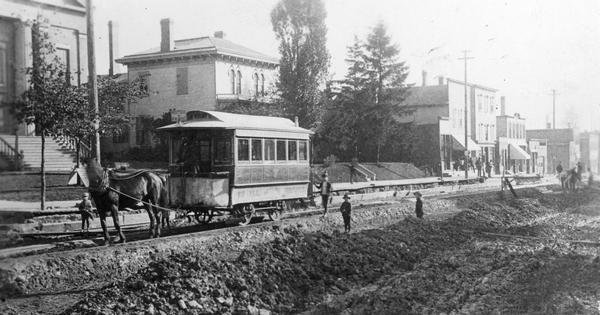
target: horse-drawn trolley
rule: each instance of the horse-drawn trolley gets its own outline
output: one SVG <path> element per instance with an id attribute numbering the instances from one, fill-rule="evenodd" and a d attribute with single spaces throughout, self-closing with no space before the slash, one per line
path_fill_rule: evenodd
<path id="1" fill-rule="evenodd" d="M 310 169 L 309 162 L 309 138 L 311 131 L 300 127 L 291 120 L 277 117 L 243 115 L 212 111 L 193 111 L 187 113 L 185 121 L 163 127 L 159 130 L 168 134 L 169 144 L 169 175 L 167 181 L 169 203 L 171 207 L 193 210 L 201 215 L 202 220 L 207 222 L 217 213 L 228 212 L 241 219 L 241 224 L 248 224 L 256 212 L 266 212 L 271 219 L 277 220 L 282 213 L 295 200 L 306 198 L 308 194 Z"/>

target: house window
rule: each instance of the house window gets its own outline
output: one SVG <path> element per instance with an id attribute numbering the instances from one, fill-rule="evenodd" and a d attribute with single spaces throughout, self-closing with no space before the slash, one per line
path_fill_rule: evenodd
<path id="1" fill-rule="evenodd" d="M 277 149 L 276 147 L 277 152 L 276 157 L 278 161 L 285 161 L 286 159 L 286 141 L 284 140 L 278 140 L 277 143 Z"/>
<path id="2" fill-rule="evenodd" d="M 275 140 L 271 139 L 266 139 L 265 142 L 265 160 L 272 161 L 276 160 L 275 159 Z"/>
<path id="3" fill-rule="evenodd" d="M 215 142 L 215 163 L 226 164 L 231 162 L 231 140 L 226 138 L 222 139 L 216 139 Z"/>
<path id="4" fill-rule="evenodd" d="M 149 135 L 149 131 L 152 120 L 151 118 L 143 117 L 136 117 L 136 145 L 142 146 L 146 146 L 151 145 L 151 144 L 149 140 L 150 139 Z"/>
<path id="5" fill-rule="evenodd" d="M 478 111 L 481 112 L 482 110 L 482 95 L 477 95 Z"/>
<path id="6" fill-rule="evenodd" d="M 6 85 L 7 79 L 7 55 L 6 44 L 1 42 L 0 43 L 0 86 L 2 86 Z"/>
<path id="7" fill-rule="evenodd" d="M 238 161 L 249 161 L 249 147 L 250 149 L 249 141 L 248 139 L 238 139 Z"/>
<path id="8" fill-rule="evenodd" d="M 70 51 L 67 49 L 61 48 L 57 48 L 56 51 L 56 59 L 60 66 L 62 71 L 64 71 L 65 81 L 70 84 Z"/>
<path id="9" fill-rule="evenodd" d="M 129 138 L 129 126 L 125 126 L 117 133 L 113 135 L 113 143 L 127 143 Z"/>
<path id="10" fill-rule="evenodd" d="M 255 96 L 258 97 L 259 95 L 259 81 L 258 74 L 255 73 L 253 76 L 254 90 Z"/>
<path id="11" fill-rule="evenodd" d="M 237 81 L 236 94 L 241 94 L 242 88 L 242 75 L 240 71 L 238 69 L 237 74 Z"/>
<path id="12" fill-rule="evenodd" d="M 177 95 L 184 95 L 188 94 L 188 69 L 189 68 L 186 67 L 182 68 L 177 68 L 176 71 L 176 79 L 177 91 Z"/>
<path id="13" fill-rule="evenodd" d="M 199 143 L 199 160 L 202 162 L 210 162 L 210 141 L 208 140 L 200 140 Z"/>
<path id="14" fill-rule="evenodd" d="M 145 72 L 139 72 L 138 75 L 139 81 L 139 85 L 140 91 L 145 92 L 143 93 L 148 93 L 149 87 L 149 81 L 150 73 L 147 71 L 143 71 Z"/>
<path id="15" fill-rule="evenodd" d="M 261 74 L 261 95 L 264 96 L 265 94 L 265 79 L 264 74 Z"/>
<path id="16" fill-rule="evenodd" d="M 235 71 L 232 69 L 229 74 L 230 78 L 231 92 L 231 94 L 235 94 L 235 83 L 236 85 Z"/>
<path id="17" fill-rule="evenodd" d="M 495 101 L 494 97 L 491 97 L 490 102 L 490 111 L 492 114 L 495 110 Z"/>
<path id="18" fill-rule="evenodd" d="M 485 140 L 489 140 L 489 132 L 490 128 L 489 128 L 490 126 L 489 125 L 485 125 Z"/>

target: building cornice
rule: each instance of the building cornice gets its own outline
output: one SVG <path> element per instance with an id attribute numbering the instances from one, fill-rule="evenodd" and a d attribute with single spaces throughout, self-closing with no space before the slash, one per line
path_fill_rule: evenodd
<path id="1" fill-rule="evenodd" d="M 158 64 L 176 61 L 204 58 L 209 56 L 213 56 L 233 61 L 242 62 L 276 68 L 280 64 L 267 60 L 257 59 L 231 53 L 218 52 L 216 48 L 209 48 L 207 49 L 198 49 L 178 50 L 166 52 L 161 52 L 144 54 L 130 55 L 114 60 L 117 62 L 126 65 Z"/>

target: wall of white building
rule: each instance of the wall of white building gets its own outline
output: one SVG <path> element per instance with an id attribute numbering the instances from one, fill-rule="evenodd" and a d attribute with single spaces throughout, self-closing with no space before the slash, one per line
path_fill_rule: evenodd
<path id="1" fill-rule="evenodd" d="M 238 94 L 241 98 L 246 99 L 255 97 L 255 90 L 254 75 L 258 75 L 258 86 L 259 94 L 262 94 L 262 79 L 264 76 L 264 88 L 265 94 L 273 93 L 277 72 L 276 68 L 262 65 L 243 63 L 227 60 L 217 59 L 215 66 L 216 94 L 221 95 L 227 95 Z M 241 74 L 241 93 L 237 93 L 237 87 L 239 78 L 238 74 Z M 232 87 L 232 70 L 235 77 L 233 78 L 235 90 Z"/>

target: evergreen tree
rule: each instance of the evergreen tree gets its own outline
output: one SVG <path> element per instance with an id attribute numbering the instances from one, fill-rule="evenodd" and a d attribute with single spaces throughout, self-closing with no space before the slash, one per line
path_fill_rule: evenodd
<path id="1" fill-rule="evenodd" d="M 326 12 L 323 2 L 319 0 L 280 0 L 271 13 L 272 26 L 277 38 L 280 42 L 279 49 L 281 56 L 277 86 L 279 90 L 283 111 L 290 119 L 297 115 L 301 126 L 310 128 L 315 126 L 321 114 L 320 89 L 326 77 L 330 58 L 326 45 L 326 39 L 327 29 L 325 23 Z"/>

